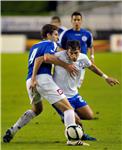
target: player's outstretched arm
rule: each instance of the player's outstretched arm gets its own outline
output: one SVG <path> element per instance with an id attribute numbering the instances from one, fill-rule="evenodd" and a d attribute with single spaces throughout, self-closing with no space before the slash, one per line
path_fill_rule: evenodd
<path id="1" fill-rule="evenodd" d="M 94 62 L 94 47 L 90 47 L 92 48 L 89 48 L 90 55 L 90 59 L 93 64 Z"/>
<path id="2" fill-rule="evenodd" d="M 118 80 L 108 76 L 101 71 L 96 65 L 92 64 L 89 68 L 89 69 L 98 75 L 104 78 L 109 85 L 113 86 L 114 85 L 119 84 L 119 81 Z"/>
<path id="3" fill-rule="evenodd" d="M 118 84 L 120 84 L 118 80 L 111 77 L 109 77 L 105 79 L 108 84 L 112 86 Z"/>

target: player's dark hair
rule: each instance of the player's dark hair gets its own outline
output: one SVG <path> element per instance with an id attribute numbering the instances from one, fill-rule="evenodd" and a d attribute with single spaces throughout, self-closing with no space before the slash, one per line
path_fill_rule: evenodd
<path id="1" fill-rule="evenodd" d="M 81 16 L 82 19 L 82 14 L 79 12 L 76 11 L 72 13 L 71 18 L 74 16 Z"/>
<path id="2" fill-rule="evenodd" d="M 50 19 L 53 20 L 58 20 L 58 22 L 62 22 L 61 21 L 60 17 L 56 16 L 54 16 Z"/>
<path id="3" fill-rule="evenodd" d="M 56 26 L 49 24 L 47 24 L 43 26 L 41 32 L 42 39 L 43 38 L 47 38 L 47 35 L 48 33 L 52 35 L 52 34 L 55 30 L 59 30 L 58 29 Z"/>
<path id="4" fill-rule="evenodd" d="M 80 49 L 80 41 L 76 40 L 70 40 L 68 41 L 67 42 L 66 47 L 67 51 L 69 48 L 71 51 L 75 51 L 76 49 Z"/>

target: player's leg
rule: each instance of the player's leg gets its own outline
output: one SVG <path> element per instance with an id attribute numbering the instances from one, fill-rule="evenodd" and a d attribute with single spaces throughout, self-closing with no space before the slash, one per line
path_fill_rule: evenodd
<path id="1" fill-rule="evenodd" d="M 60 110 L 60 111 L 64 113 L 64 122 L 65 126 L 68 126 L 72 124 L 76 124 L 75 121 L 75 113 L 72 107 L 66 98 L 62 99 L 59 101 L 55 103 L 54 102 L 54 106 Z"/>
<path id="2" fill-rule="evenodd" d="M 63 112 L 64 112 L 64 121 L 66 126 L 70 124 L 75 124 L 75 115 L 74 111 L 72 107 L 66 98 L 66 96 L 64 95 L 62 90 L 57 86 L 52 77 L 52 76 L 45 74 L 44 75 L 40 75 L 39 78 L 40 79 L 38 83 L 40 85 L 37 88 L 37 89 L 45 99 L 47 99 L 50 104 L 54 104 L 57 108 Z"/>
<path id="3" fill-rule="evenodd" d="M 75 111 L 80 119 L 77 119 L 77 124 L 79 124 L 83 129 L 81 122 L 80 124 L 81 121 L 79 120 L 83 119 L 88 120 L 93 118 L 93 112 L 89 105 L 86 103 L 87 102 L 83 100 L 81 96 L 77 94 L 74 98 L 75 99 L 69 99 L 70 103 L 71 101 L 72 100 L 75 105 Z M 96 139 L 97 138 L 92 137 L 87 134 L 84 133 L 82 139 L 82 140 L 86 140 L 95 141 Z"/>
<path id="4" fill-rule="evenodd" d="M 6 143 L 10 142 L 18 131 L 19 130 L 29 123 L 31 120 L 41 113 L 42 109 L 42 102 L 37 103 L 39 104 L 33 104 L 33 105 L 32 109 L 26 111 L 17 121 L 12 127 L 8 129 L 3 137 L 3 141 Z"/>
<path id="5" fill-rule="evenodd" d="M 68 99 L 70 103 L 73 107 L 75 110 L 75 111 L 82 120 L 85 119 L 83 120 L 88 120 L 93 119 L 93 112 L 91 108 L 90 109 L 90 105 L 89 107 L 87 103 L 84 99 L 83 101 L 83 98 L 78 94 L 77 93 L 74 97 L 70 98 L 68 98 Z"/>
<path id="6" fill-rule="evenodd" d="M 89 120 L 93 119 L 94 115 L 92 110 L 89 105 L 85 105 L 87 106 L 80 107 L 76 109 L 76 111 L 78 115 L 78 117 L 79 115 L 81 119 L 85 120 Z"/>
<path id="7" fill-rule="evenodd" d="M 8 129 L 3 137 L 3 141 L 6 143 L 10 142 L 13 137 L 14 137 L 18 130 L 19 130 L 27 124 L 35 117 L 41 113 L 43 109 L 41 100 L 41 96 L 39 96 L 39 93 L 37 91 L 33 94 L 31 90 L 29 89 L 30 79 L 29 82 L 27 80 L 27 89 L 30 100 L 32 105 L 32 109 L 26 111 L 17 121 L 12 127 Z"/>
<path id="8" fill-rule="evenodd" d="M 68 125 L 75 124 L 79 124 L 82 128 L 83 131 L 83 127 L 80 119 L 78 115 L 77 116 L 76 112 L 74 117 L 74 112 L 73 112 L 73 116 L 71 116 L 71 112 L 72 113 L 70 110 L 69 113 L 70 114 L 65 114 L 65 112 L 69 112 L 66 110 L 65 110 L 62 104 L 60 105 L 59 103 L 55 103 L 54 105 L 53 103 L 53 106 L 61 117 L 63 122 L 64 124 L 65 122 L 66 127 Z M 89 145 L 87 143 L 83 143 L 80 139 L 80 141 L 76 141 L 72 142 L 73 141 L 67 141 L 67 145 L 73 145 L 71 146 L 78 145 L 86 145 L 84 144 Z M 84 134 L 82 138 L 82 140 L 95 140 L 95 138 L 93 138 L 86 134 Z M 72 119 L 73 118 L 75 117 L 75 120 L 73 119 L 73 122 Z M 63 100 L 60 101 L 61 103 L 65 100 L 62 101 Z M 66 103 L 65 104 L 66 106 Z M 64 114 L 63 112 L 64 111 Z"/>
<path id="9" fill-rule="evenodd" d="M 35 117 L 41 113 L 43 109 L 42 108 L 42 102 L 41 101 L 36 104 L 32 104 L 32 109 L 26 111 L 17 121 L 12 127 L 12 132 L 13 130 L 14 134 L 20 129 L 27 124 Z"/>
<path id="10" fill-rule="evenodd" d="M 64 124 L 64 113 L 53 104 L 52 107 L 53 105 L 53 107 L 57 112 L 60 116 L 61 118 L 61 120 Z M 76 124 L 79 124 L 82 128 L 83 130 L 83 125 L 82 125 L 80 117 L 75 113 L 75 120 Z M 70 103 L 73 108 L 74 110 L 75 108 L 74 104 L 70 101 Z"/>
<path id="11" fill-rule="evenodd" d="M 96 138 L 95 138 L 85 133 L 85 131 L 81 122 L 81 118 L 82 118 L 82 113 L 79 113 L 80 115 L 77 115 L 78 117 L 77 117 L 76 122 L 77 124 L 79 124 L 82 128 L 84 133 L 82 137 L 82 140 L 96 141 Z M 86 111 L 83 112 L 83 115 L 85 112 L 87 113 L 87 115 L 85 114 L 84 117 L 87 117 L 88 119 L 92 119 L 92 116 L 89 116 L 89 113 Z M 87 107 L 88 105 L 87 106 L 84 106 L 84 108 Z M 79 108 L 79 109 L 82 109 L 82 108 Z M 78 114 L 78 113 L 75 113 Z M 78 110 L 78 109 L 77 109 Z M 83 109 L 84 110 L 84 109 Z M 90 115 L 91 115 L 91 114 Z"/>
<path id="12" fill-rule="evenodd" d="M 24 126 L 30 122 L 30 120 L 31 120 L 42 112 L 43 108 L 42 101 L 41 102 L 41 97 L 37 90 L 36 89 L 33 93 L 32 90 L 28 87 L 30 87 L 30 78 L 27 82 L 27 89 L 30 100 L 31 105 L 32 103 L 32 108 L 31 110 L 27 110 L 18 120 L 12 127 L 11 130 L 12 130 L 14 134 L 20 129 Z"/>
<path id="13" fill-rule="evenodd" d="M 61 118 L 61 120 L 64 124 L 64 115 L 63 111 L 62 111 L 59 109 L 53 104 L 52 106 L 60 116 Z M 83 125 L 82 125 L 80 117 L 75 113 L 75 118 L 76 124 L 79 124 L 82 128 L 83 130 Z M 74 108 L 74 105 L 71 103 L 70 103 L 73 108 Z"/>

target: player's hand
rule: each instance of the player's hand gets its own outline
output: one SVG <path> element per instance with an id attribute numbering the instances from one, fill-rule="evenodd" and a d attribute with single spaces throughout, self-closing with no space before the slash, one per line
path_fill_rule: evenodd
<path id="1" fill-rule="evenodd" d="M 37 80 L 35 79 L 37 78 L 31 78 L 31 81 L 30 88 L 32 91 L 33 92 L 36 88 L 36 87 L 38 84 Z"/>
<path id="2" fill-rule="evenodd" d="M 105 79 L 107 83 L 111 86 L 113 86 L 117 84 L 120 84 L 118 80 L 111 77 L 109 77 Z"/>
<path id="3" fill-rule="evenodd" d="M 77 76 L 79 72 L 78 69 L 73 65 L 75 64 L 68 64 L 66 68 L 66 69 L 70 74 L 71 77 Z"/>

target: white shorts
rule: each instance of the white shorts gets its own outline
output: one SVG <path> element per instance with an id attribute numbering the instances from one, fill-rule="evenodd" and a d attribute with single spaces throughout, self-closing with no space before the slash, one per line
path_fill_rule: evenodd
<path id="1" fill-rule="evenodd" d="M 36 79 L 37 79 L 38 84 L 36 88 L 41 97 L 38 98 L 35 102 L 33 100 L 32 91 L 33 90 L 29 89 L 31 81 L 31 78 L 26 81 L 26 85 L 28 94 L 32 105 L 33 102 L 35 104 L 41 101 L 42 100 L 41 96 L 42 97 L 46 99 L 47 99 L 50 104 L 53 104 L 61 100 L 62 99 L 66 98 L 66 97 L 63 92 L 57 85 L 54 81 L 51 75 L 45 74 L 39 74 L 41 75 L 37 75 Z"/>

